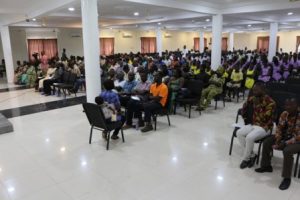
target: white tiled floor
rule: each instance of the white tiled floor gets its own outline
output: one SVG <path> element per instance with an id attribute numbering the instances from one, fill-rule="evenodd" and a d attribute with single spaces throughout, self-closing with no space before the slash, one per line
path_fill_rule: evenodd
<path id="1" fill-rule="evenodd" d="M 299 199 L 300 191 L 300 180 L 293 178 L 293 183 L 288 191 L 281 191 L 277 188 L 281 180 L 280 174 L 282 158 L 280 153 L 276 151 L 274 162 L 275 171 L 271 174 L 256 174 L 253 169 L 240 170 L 239 167 L 242 150 L 236 142 L 234 147 L 232 157 L 228 156 L 228 150 L 232 129 L 231 125 L 234 121 L 236 111 L 242 104 L 227 104 L 225 109 L 221 108 L 216 111 L 211 109 L 199 116 L 197 112 L 193 112 L 193 118 L 189 119 L 182 115 L 171 116 L 172 127 L 168 128 L 165 117 L 158 118 L 158 131 L 143 134 L 135 130 L 125 130 L 126 143 L 112 141 L 111 151 L 105 151 L 105 144 L 99 132 L 95 131 L 92 145 L 88 145 L 89 125 L 81 107 L 76 106 L 9 119 L 14 125 L 15 132 L 0 136 L 0 200 L 161 200 L 194 200 L 205 199 L 210 200 L 219 199 L 230 200 L 251 199 L 294 200 Z"/>
<path id="2" fill-rule="evenodd" d="M 38 92 L 35 92 L 34 89 L 25 89 L 23 90 L 19 90 L 7 92 L 0 93 L 0 110 L 8 109 L 13 108 L 24 106 L 32 105 L 42 103 L 60 100 L 64 99 L 63 94 L 59 97 L 55 95 L 47 96 L 42 95 Z M 85 95 L 85 93 L 81 91 L 77 94 L 77 96 L 81 96 Z M 74 94 L 70 95 L 67 95 L 67 98 L 75 98 Z"/>

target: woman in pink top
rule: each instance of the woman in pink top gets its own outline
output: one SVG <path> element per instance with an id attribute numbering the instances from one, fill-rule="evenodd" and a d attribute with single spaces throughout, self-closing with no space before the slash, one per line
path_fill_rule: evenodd
<path id="1" fill-rule="evenodd" d="M 41 69 L 44 75 L 45 74 L 46 74 L 48 69 L 48 65 L 49 67 L 48 62 L 48 58 L 46 54 L 45 55 L 45 51 L 42 51 L 41 54 L 41 60 L 40 58 L 41 62 Z"/>

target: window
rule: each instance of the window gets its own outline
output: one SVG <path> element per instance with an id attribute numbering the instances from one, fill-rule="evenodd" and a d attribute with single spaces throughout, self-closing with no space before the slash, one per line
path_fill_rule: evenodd
<path id="1" fill-rule="evenodd" d="M 267 52 L 269 49 L 269 36 L 263 36 L 261 37 L 257 37 L 257 49 L 258 51 Z M 279 42 L 279 37 L 277 37 L 277 44 L 276 48 L 278 52 Z"/>
<path id="2" fill-rule="evenodd" d="M 100 38 L 100 55 L 104 55 L 108 56 L 109 55 L 113 55 L 114 53 L 114 38 Z"/>
<path id="3" fill-rule="evenodd" d="M 50 59 L 51 59 L 56 56 L 58 56 L 57 41 L 57 39 L 28 39 L 28 52 L 29 60 L 33 60 L 32 54 L 37 53 L 41 54 L 42 51 L 45 51 L 45 55 Z"/>
<path id="4" fill-rule="evenodd" d="M 202 47 L 199 48 L 200 44 L 200 39 L 201 38 L 197 37 L 195 38 L 194 39 L 194 50 L 196 51 L 200 51 L 200 48 L 204 48 Z M 207 47 L 207 38 L 204 38 L 204 47 Z"/>
<path id="5" fill-rule="evenodd" d="M 156 53 L 157 49 L 156 44 L 156 38 L 154 37 L 141 37 L 141 53 Z"/>

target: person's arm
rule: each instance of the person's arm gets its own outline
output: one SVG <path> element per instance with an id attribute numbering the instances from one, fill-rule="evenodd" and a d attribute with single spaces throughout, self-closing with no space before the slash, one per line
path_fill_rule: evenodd
<path id="1" fill-rule="evenodd" d="M 279 145 L 282 138 L 282 131 L 285 125 L 286 118 L 287 114 L 286 112 L 283 112 L 280 116 L 278 124 L 276 128 L 275 138 L 276 140 L 275 145 Z"/>
<path id="2" fill-rule="evenodd" d="M 275 102 L 272 99 L 270 102 L 269 101 L 265 107 L 265 112 L 263 113 L 263 117 L 262 122 L 264 123 L 264 127 L 262 127 L 266 129 L 268 128 L 268 124 L 266 124 L 273 116 L 276 106 Z"/>

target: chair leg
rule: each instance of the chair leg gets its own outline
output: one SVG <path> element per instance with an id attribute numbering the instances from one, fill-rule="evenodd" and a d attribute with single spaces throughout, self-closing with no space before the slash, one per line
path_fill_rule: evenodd
<path id="1" fill-rule="evenodd" d="M 189 105 L 189 118 L 191 118 L 191 107 L 193 106 Z"/>
<path id="2" fill-rule="evenodd" d="M 234 134 L 232 134 L 231 142 L 229 152 L 230 157 L 232 153 L 233 144 L 234 140 Z"/>
<path id="3" fill-rule="evenodd" d="M 261 151 L 262 142 L 260 142 L 259 145 L 257 159 L 256 163 L 258 166 L 259 163 Z"/>
<path id="4" fill-rule="evenodd" d="M 156 132 L 157 128 L 157 117 L 158 116 L 154 115 L 154 129 Z"/>
<path id="5" fill-rule="evenodd" d="M 298 168 L 299 160 L 299 155 L 300 155 L 298 152 L 295 165 L 294 173 L 294 177 L 298 176 L 297 175 Z"/>
<path id="6" fill-rule="evenodd" d="M 108 132 L 107 135 L 107 145 L 106 150 L 109 150 L 109 146 L 110 138 L 110 132 Z"/>
<path id="7" fill-rule="evenodd" d="M 123 128 L 121 128 L 121 132 L 122 138 L 123 143 L 125 143 L 124 135 L 123 130 Z"/>
<path id="8" fill-rule="evenodd" d="M 223 107 L 225 107 L 225 97 L 223 97 Z"/>
<path id="9" fill-rule="evenodd" d="M 177 105 L 176 100 L 174 103 L 173 114 L 176 115 L 176 111 Z"/>
<path id="10" fill-rule="evenodd" d="M 91 144 L 92 138 L 92 134 L 94 126 L 91 126 L 90 132 L 89 143 L 90 144 Z"/>
<path id="11" fill-rule="evenodd" d="M 169 115 L 170 114 L 166 114 L 167 116 L 169 126 L 171 126 Z"/>
<path id="12" fill-rule="evenodd" d="M 215 100 L 215 110 L 217 110 L 217 100 Z"/>

